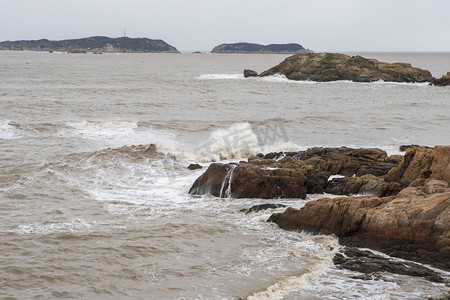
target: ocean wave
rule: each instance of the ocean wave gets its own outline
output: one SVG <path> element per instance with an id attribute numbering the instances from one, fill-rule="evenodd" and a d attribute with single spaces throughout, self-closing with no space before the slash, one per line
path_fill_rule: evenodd
<path id="1" fill-rule="evenodd" d="M 67 122 L 66 124 L 67 128 L 60 129 L 57 134 L 62 137 L 73 137 L 71 136 L 79 137 L 87 139 L 100 140 L 115 140 L 113 139 L 126 141 L 127 137 L 129 137 L 136 130 L 138 126 L 137 122 L 118 121 L 104 122 L 105 123 L 97 122 L 93 122 L 84 121 L 80 122 Z M 118 146 L 120 144 L 114 144 Z"/>
<path id="2" fill-rule="evenodd" d="M 152 128 L 152 127 L 140 126 L 138 122 L 132 121 L 98 122 L 84 122 L 78 122 L 66 123 L 66 127 L 62 128 L 57 132 L 57 136 L 64 138 L 78 138 L 96 141 L 99 145 L 103 145 L 105 147 L 118 148 L 124 145 L 141 145 L 151 143 L 172 143 L 175 139 L 175 134 L 167 130 L 157 130 Z"/>
<path id="3" fill-rule="evenodd" d="M 43 235 L 57 233 L 65 233 L 69 232 L 74 233 L 82 233 L 91 231 L 92 227 L 96 225 L 96 223 L 89 223 L 82 219 L 75 219 L 68 222 L 57 223 L 47 224 L 35 224 L 19 225 L 16 230 L 17 233 L 22 234 L 34 234 Z"/>
<path id="4" fill-rule="evenodd" d="M 102 122 L 92 122 L 84 121 L 80 122 L 69 122 L 65 124 L 75 129 L 82 130 L 90 130 L 105 131 L 109 131 L 127 129 L 134 129 L 138 127 L 138 126 L 137 122 L 119 121 L 113 121 L 101 123 Z"/>
<path id="5" fill-rule="evenodd" d="M 199 76 L 198 75 L 197 79 L 202 80 L 228 80 L 245 79 L 244 75 L 242 74 L 203 74 Z"/>
<path id="6" fill-rule="evenodd" d="M 281 74 L 277 74 L 269 76 L 259 77 L 251 77 L 245 78 L 243 74 L 202 74 L 195 79 L 202 80 L 248 80 L 264 82 L 279 83 L 304 84 L 310 85 L 319 84 L 325 85 L 326 84 L 340 84 L 373 85 L 397 85 L 412 86 L 425 87 L 429 86 L 429 82 L 425 82 L 421 83 L 417 82 L 393 82 L 381 80 L 370 82 L 357 82 L 349 80 L 340 80 L 324 82 L 320 82 L 308 80 L 294 80 L 288 79 L 285 75 Z"/>
<path id="7" fill-rule="evenodd" d="M 0 139 L 11 140 L 15 139 L 19 139 L 23 137 L 23 130 L 20 129 L 17 125 L 13 123 L 9 120 L 2 120 L 4 121 L 0 121 Z"/>
<path id="8" fill-rule="evenodd" d="M 317 84 L 317 82 L 311 81 L 299 81 L 289 80 L 286 76 L 281 74 L 277 74 L 269 76 L 261 77 L 251 77 L 245 78 L 243 74 L 203 74 L 197 77 L 198 80 L 247 80 L 264 82 L 281 83 L 285 83 L 308 84 Z"/>
<path id="9" fill-rule="evenodd" d="M 183 145 L 174 140 L 161 140 L 155 143 L 157 150 L 177 160 L 205 163 L 212 162 L 236 160 L 245 160 L 252 155 L 263 153 L 279 151 L 298 151 L 304 148 L 289 141 L 283 129 L 275 123 L 270 124 L 270 119 L 266 126 L 260 125 L 253 126 L 247 122 L 235 123 L 226 128 L 216 129 L 210 132 L 209 137 L 192 146 Z"/>
<path id="10" fill-rule="evenodd" d="M 339 247 L 338 240 L 327 236 L 316 236 L 311 238 L 306 248 L 303 242 L 302 248 L 295 249 L 291 249 L 292 255 L 302 257 L 301 249 L 307 248 L 311 252 L 309 256 L 312 263 L 303 271 L 303 274 L 283 277 L 276 283 L 268 287 L 266 290 L 258 292 L 248 297 L 249 300 L 270 299 L 281 299 L 288 294 L 301 290 L 304 287 L 311 281 L 317 278 L 327 270 L 333 266 L 333 262 L 332 260 Z M 326 247 L 333 250 L 330 251 L 318 250 L 322 247 Z M 319 242 L 317 244 L 315 240 Z M 322 245 L 319 248 L 318 245 Z M 314 249 L 314 245 L 317 249 Z"/>

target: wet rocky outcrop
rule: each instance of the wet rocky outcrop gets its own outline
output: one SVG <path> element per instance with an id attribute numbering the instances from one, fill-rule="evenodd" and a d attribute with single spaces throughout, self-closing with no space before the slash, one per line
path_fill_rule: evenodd
<path id="1" fill-rule="evenodd" d="M 422 147 L 415 147 L 407 150 L 404 156 L 402 163 L 395 167 L 390 170 L 385 177 L 386 182 L 399 182 L 402 188 L 408 186 L 417 179 L 428 179 L 432 173 L 431 168 L 436 151 L 433 149 Z"/>
<path id="2" fill-rule="evenodd" d="M 334 264 L 339 268 L 341 268 L 353 271 L 364 273 L 363 279 L 371 279 L 376 278 L 385 272 L 416 277 L 421 277 L 433 282 L 441 283 L 445 283 L 446 281 L 439 273 L 427 267 L 413 262 L 397 260 L 373 253 L 373 252 L 352 247 L 345 247 L 337 253 L 333 259 Z"/>
<path id="3" fill-rule="evenodd" d="M 322 82 L 344 80 L 348 80 L 358 82 L 371 82 L 381 80 L 389 82 L 432 82 L 433 78 L 429 71 L 414 67 L 406 63 L 389 63 L 383 62 L 373 59 L 367 59 L 360 56 L 349 56 L 344 54 L 332 53 L 310 53 L 308 54 L 294 55 L 287 58 L 278 65 L 261 73 L 259 76 L 266 76 L 278 74 L 284 74 L 288 79 L 297 80 L 306 80 Z"/>
<path id="4" fill-rule="evenodd" d="M 187 168 L 187 169 L 192 170 L 202 169 L 202 166 L 196 163 L 192 164 L 190 164 Z"/>
<path id="5" fill-rule="evenodd" d="M 330 194 L 339 195 L 344 195 L 367 194 L 380 197 L 385 196 L 393 195 L 398 193 L 401 189 L 399 183 L 395 182 L 387 182 L 382 178 L 369 174 L 367 174 L 360 177 L 351 177 L 337 178 L 329 182 L 326 187 L 325 192 Z"/>
<path id="6" fill-rule="evenodd" d="M 390 255 L 432 264 L 446 270 L 450 268 L 450 146 L 438 146 L 434 149 L 418 148 L 409 149 L 402 164 L 389 172 L 390 179 L 396 179 L 401 186 L 409 185 L 394 196 L 384 197 L 369 196 L 334 198 L 325 198 L 309 202 L 300 210 L 289 208 L 283 213 L 273 214 L 268 220 L 287 230 L 302 230 L 314 233 L 335 234 L 343 245 L 362 247 L 367 247 L 385 252 Z"/>
<path id="7" fill-rule="evenodd" d="M 418 147 L 423 147 L 431 149 L 434 149 L 431 147 L 420 145 L 414 144 L 410 144 L 408 145 L 403 145 L 399 146 L 399 151 L 405 152 L 407 150 L 411 148 Z"/>
<path id="8" fill-rule="evenodd" d="M 400 185 L 395 182 L 386 182 L 383 177 L 402 160 L 402 156 L 388 156 L 385 151 L 377 149 L 327 148 L 315 147 L 305 151 L 269 154 L 249 157 L 248 162 L 241 162 L 237 164 L 211 164 L 204 174 L 195 181 L 189 193 L 195 195 L 210 193 L 215 196 L 222 197 L 247 198 L 305 198 L 307 194 L 315 194 L 324 192 L 341 195 L 346 195 L 363 193 L 381 196 L 396 194 L 400 189 Z M 331 175 L 347 176 L 344 178 L 330 179 Z"/>
<path id="9" fill-rule="evenodd" d="M 245 78 L 252 77 L 257 77 L 258 75 L 258 73 L 256 71 L 247 69 L 246 70 L 245 68 L 243 73 Z"/>
<path id="10" fill-rule="evenodd" d="M 307 193 L 306 183 L 311 170 L 307 165 L 300 161 L 292 160 L 288 167 L 272 168 L 244 162 L 237 164 L 227 164 L 213 163 L 194 183 L 189 192 L 194 195 L 200 195 L 208 193 L 218 197 L 249 198 L 260 198 L 264 199 L 283 198 L 305 198 Z M 286 165 L 289 163 L 285 161 L 279 164 Z"/>
<path id="11" fill-rule="evenodd" d="M 430 85 L 439 86 L 450 86 L 450 72 L 447 72 L 447 74 L 442 76 L 441 78 L 437 79 L 434 78 L 431 82 Z"/>
<path id="12" fill-rule="evenodd" d="M 261 204 L 255 205 L 247 209 L 243 209 L 240 211 L 246 213 L 244 214 L 254 213 L 270 209 L 274 209 L 286 207 L 286 205 L 280 204 L 275 204 L 269 203 L 267 204 Z"/>

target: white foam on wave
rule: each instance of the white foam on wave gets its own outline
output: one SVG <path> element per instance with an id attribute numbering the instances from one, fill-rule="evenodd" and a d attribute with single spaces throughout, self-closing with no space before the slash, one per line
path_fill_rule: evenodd
<path id="1" fill-rule="evenodd" d="M 195 79 L 202 80 L 245 80 L 265 82 L 276 83 L 284 83 L 307 84 L 316 84 L 319 82 L 309 81 L 297 81 L 288 79 L 285 75 L 281 74 L 277 74 L 269 76 L 259 77 L 251 77 L 245 78 L 243 74 L 202 74 Z"/>
<path id="2" fill-rule="evenodd" d="M 98 141 L 104 145 L 104 147 L 120 147 L 124 145 L 137 145 L 153 143 L 153 144 L 166 145 L 173 145 L 175 142 L 175 134 L 169 131 L 160 130 L 156 130 L 150 127 L 140 127 L 137 121 L 93 122 L 82 121 L 84 122 L 69 122 L 65 124 L 69 127 L 58 131 L 58 136 L 63 138 L 72 137 Z"/>
<path id="3" fill-rule="evenodd" d="M 90 231 L 96 225 L 94 221 L 94 223 L 89 223 L 82 219 L 74 219 L 69 222 L 58 223 L 44 224 L 35 224 L 19 225 L 16 230 L 19 234 L 36 234 L 41 235 L 57 233 L 62 233 L 69 232 L 73 233 Z"/>
<path id="4" fill-rule="evenodd" d="M 335 175 L 330 175 L 327 181 L 330 181 L 334 179 L 345 178 L 346 176 L 341 175 L 337 174 Z"/>
<path id="5" fill-rule="evenodd" d="M 425 87 L 429 86 L 429 82 L 412 82 L 414 83 L 408 82 L 392 82 L 381 80 L 377 80 L 379 81 L 376 81 L 368 83 L 363 83 L 365 84 L 384 85 L 399 85 L 412 86 Z"/>
<path id="6" fill-rule="evenodd" d="M 270 286 L 265 290 L 254 294 L 248 297 L 249 300 L 270 299 L 281 299 L 288 294 L 294 292 L 298 291 L 309 284 L 309 282 L 317 278 L 333 265 L 333 261 L 332 260 L 339 247 L 337 240 L 330 237 L 322 236 L 318 236 L 322 245 L 326 245 L 334 249 L 331 251 L 323 251 L 313 254 L 313 259 L 315 262 L 309 265 L 303 272 L 303 274 L 294 276 L 289 276 L 282 278 L 276 283 Z M 314 249 L 311 247 L 320 245 L 313 241 L 315 237 L 309 241 L 309 245 L 305 247 L 305 243 L 303 243 L 302 248 L 296 249 L 290 249 L 293 256 L 303 256 L 298 249 Z"/>
<path id="7" fill-rule="evenodd" d="M 318 84 L 318 82 L 307 80 L 294 80 L 288 79 L 285 75 L 281 74 L 275 74 L 275 75 L 260 77 L 251 77 L 258 81 L 276 83 L 289 83 L 298 84 L 311 85 Z"/>
<path id="8" fill-rule="evenodd" d="M 282 151 L 286 152 L 306 150 L 306 147 L 301 146 L 289 141 L 286 135 L 274 126 L 266 128 L 262 125 L 255 129 L 252 125 L 247 122 L 242 122 L 233 124 L 226 128 L 217 129 L 211 132 L 208 138 L 198 143 L 193 149 L 177 142 L 174 137 L 167 139 L 161 139 L 154 142 L 158 150 L 173 159 L 180 161 L 205 163 L 222 161 L 245 160 L 252 155 L 259 153 L 279 152 Z"/>
<path id="9" fill-rule="evenodd" d="M 76 129 L 81 130 L 96 130 L 109 131 L 125 129 L 134 129 L 138 127 L 137 122 L 119 121 L 113 122 L 115 121 L 105 122 L 104 123 L 98 122 L 92 122 L 85 121 L 81 122 L 68 122 L 67 125 Z"/>
<path id="10" fill-rule="evenodd" d="M 22 138 L 23 134 L 22 130 L 13 125 L 12 124 L 10 120 L 2 120 L 4 121 L 0 121 L 0 139 L 10 140 Z"/>
<path id="11" fill-rule="evenodd" d="M 238 159 L 247 158 L 251 155 L 261 150 L 258 144 L 258 139 L 255 133 L 253 132 L 249 123 L 244 122 L 242 123 L 236 123 L 225 129 L 219 129 L 215 130 L 211 133 L 207 143 L 203 145 L 203 149 L 199 149 L 208 156 L 210 156 L 210 160 Z"/>
<path id="12" fill-rule="evenodd" d="M 244 75 L 242 74 L 204 74 L 197 77 L 198 80 L 228 80 L 245 79 Z"/>
<path id="13" fill-rule="evenodd" d="M 322 276 L 313 281 L 299 292 L 293 295 L 292 299 L 295 299 L 297 295 L 301 295 L 301 299 L 315 298 L 317 295 L 317 291 L 320 291 L 321 299 L 368 299 L 372 300 L 391 299 L 415 299 L 440 298 L 448 292 L 444 283 L 434 283 L 421 278 L 387 273 L 378 274 L 371 279 L 359 279 L 363 273 L 333 267 L 324 272 Z"/>
<path id="14" fill-rule="evenodd" d="M 65 124 L 70 128 L 68 129 L 61 129 L 58 133 L 59 136 L 64 137 L 78 137 L 86 139 L 101 140 L 122 140 L 127 141 L 128 138 L 134 133 L 138 126 L 137 122 L 120 121 L 112 122 L 93 122 L 83 121 L 81 122 L 69 122 Z"/>
<path id="15" fill-rule="evenodd" d="M 243 74 L 203 74 L 197 77 L 198 80 L 249 80 L 265 82 L 280 83 L 307 84 L 305 85 L 324 84 L 352 84 L 375 85 L 390 85 L 399 86 L 397 85 L 410 86 L 425 87 L 429 86 L 429 82 L 393 82 L 381 80 L 370 82 L 357 82 L 349 80 L 340 80 L 334 81 L 320 82 L 308 80 L 294 80 L 288 79 L 285 75 L 281 74 L 276 74 L 268 76 L 260 77 L 251 77 L 245 78 Z"/>
<path id="16" fill-rule="evenodd" d="M 194 148 L 181 144 L 176 141 L 176 137 L 172 136 L 164 139 L 152 140 L 152 143 L 156 145 L 159 152 L 167 155 L 167 158 L 179 161 L 204 163 L 222 161 L 246 159 L 262 150 L 258 143 L 258 137 L 252 130 L 251 125 L 246 122 L 242 123 L 235 123 L 227 128 L 217 129 L 211 132 L 208 137 L 194 146 Z"/>

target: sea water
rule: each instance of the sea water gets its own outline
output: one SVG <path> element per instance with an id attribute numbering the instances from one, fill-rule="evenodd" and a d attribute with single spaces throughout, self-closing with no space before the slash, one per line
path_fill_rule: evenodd
<path id="1" fill-rule="evenodd" d="M 190 186 L 212 161 L 239 161 L 259 152 L 303 150 L 312 146 L 378 147 L 392 154 L 399 153 L 398 145 L 411 143 L 431 146 L 450 143 L 450 90 L 425 84 L 365 83 L 340 82 L 322 83 L 289 81 L 282 76 L 244 79 L 242 72 L 245 67 L 261 72 L 281 62 L 287 55 L 150 54 L 122 54 L 84 55 L 38 52 L 0 52 L 0 298 L 15 299 L 87 298 L 96 299 L 251 299 L 416 299 L 442 296 L 449 287 L 417 278 L 386 273 L 373 280 L 358 279 L 358 273 L 336 268 L 331 261 L 340 246 L 336 237 L 285 231 L 266 221 L 270 215 L 283 209 L 244 214 L 239 210 L 263 203 L 280 203 L 297 208 L 324 195 L 308 195 L 307 199 L 236 199 L 188 195 Z M 450 54 L 403 54 L 374 53 L 362 55 L 390 62 L 402 61 L 430 70 L 437 78 L 450 70 Z M 186 168 L 191 163 L 200 163 L 204 169 L 191 171 Z"/>

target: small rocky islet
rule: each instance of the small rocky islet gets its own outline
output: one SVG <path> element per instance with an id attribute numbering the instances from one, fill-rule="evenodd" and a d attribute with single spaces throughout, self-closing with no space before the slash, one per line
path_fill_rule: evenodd
<path id="1" fill-rule="evenodd" d="M 352 56 L 336 53 L 308 53 L 292 55 L 279 64 L 259 74 L 255 71 L 248 69 L 244 70 L 244 77 L 262 77 L 280 74 L 291 80 L 304 80 L 320 82 L 341 81 L 343 80 L 357 82 L 372 82 L 379 81 L 403 83 L 430 83 L 431 85 L 442 86 L 450 85 L 450 72 L 439 79 L 434 78 L 430 72 L 413 66 L 407 63 L 391 63 L 381 62 L 377 60 L 365 58 L 361 56 Z"/>
<path id="2" fill-rule="evenodd" d="M 272 153 L 265 155 L 251 156 L 248 160 L 235 163 L 212 163 L 208 168 L 193 184 L 189 192 L 193 195 L 211 194 L 218 197 L 275 199 L 284 198 L 305 198 L 307 194 L 315 194 L 328 193 L 347 197 L 327 197 L 307 202 L 303 208 L 299 209 L 288 207 L 284 212 L 271 215 L 267 222 L 274 222 L 282 229 L 309 232 L 315 234 L 335 234 L 343 246 L 371 248 L 393 256 L 429 264 L 444 270 L 450 270 L 450 146 L 437 146 L 433 148 L 416 146 L 408 147 L 405 154 L 388 156 L 385 151 L 378 149 L 327 148 L 317 147 L 305 151 Z M 283 206 L 276 204 L 253 207 L 243 211 L 247 213 L 264 209 Z M 351 264 L 341 257 L 335 259 L 345 267 Z M 378 256 L 375 270 L 385 263 Z M 355 254 L 358 262 L 361 256 Z"/>

